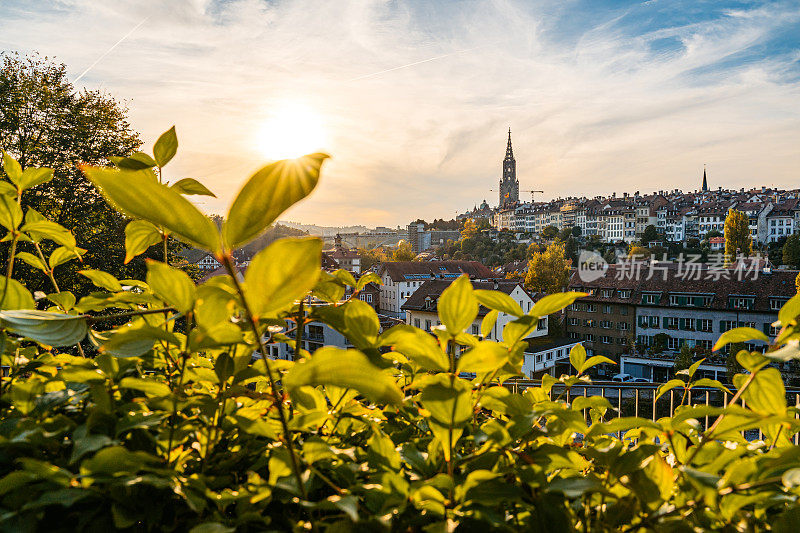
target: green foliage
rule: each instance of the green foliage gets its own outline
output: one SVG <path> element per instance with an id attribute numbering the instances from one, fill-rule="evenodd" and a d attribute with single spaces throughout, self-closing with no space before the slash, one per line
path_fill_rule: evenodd
<path id="1" fill-rule="evenodd" d="M 574 346 L 569 359 L 575 371 L 517 393 L 502 385 L 521 373 L 525 340 L 541 317 L 556 314 L 584 293 L 556 293 L 541 299 L 528 314 L 503 293 L 473 289 L 467 276 L 455 280 L 437 302 L 441 323 L 432 335 L 406 324 L 382 331 L 374 310 L 356 297 L 341 301 L 347 285 L 355 295 L 364 286 L 345 272 L 320 273 L 320 240 L 306 237 L 277 239 L 254 258 L 244 278 L 234 268 L 232 242 L 247 242 L 302 194 L 257 194 L 264 212 L 246 213 L 237 205 L 257 205 L 240 193 L 224 224 L 210 227 L 167 216 L 164 205 L 191 214 L 178 192 L 160 184 L 147 165 L 167 163 L 178 144 L 172 131 L 153 154 L 117 160 L 119 186 L 96 180 L 113 202 L 130 211 L 135 203 L 119 189 L 151 178 L 160 199 L 135 210 L 152 235 L 170 232 L 214 249 L 228 273 L 197 286 L 184 272 L 164 262 L 148 261 L 146 280 L 120 279 L 110 272 L 84 268 L 82 275 L 97 288 L 79 297 L 58 288 L 56 267 L 76 260 L 80 248 L 63 245 L 50 255 L 28 252 L 20 258 L 52 279 L 55 290 L 39 310 L 24 283 L 8 274 L 0 310 L 3 374 L 0 391 L 0 528 L 11 531 L 58 530 L 189 531 L 193 532 L 318 530 L 323 531 L 604 531 L 791 530 L 800 514 L 800 457 L 791 440 L 800 430 L 778 370 L 769 363 L 800 359 L 800 299 L 791 299 L 780 313 L 781 332 L 766 355 L 740 350 L 734 391 L 713 380 L 695 378 L 702 359 L 690 365 L 656 393 L 683 392 L 676 414 L 655 421 L 621 416 L 606 398 L 550 393 L 588 383 L 587 370 L 609 360 Z M 328 346 L 309 352 L 303 338 L 311 321 L 321 321 L 346 336 L 354 348 L 345 350 Z M 480 304 L 489 309 L 481 329 L 489 330 L 501 312 L 511 316 L 500 343 L 471 334 Z M 289 180 L 267 186 L 309 193 L 321 170 L 312 164 L 296 168 L 297 189 Z M 33 231 L 12 217 L 10 234 L 26 245 L 40 234 L 66 238 L 59 230 L 38 225 Z M 725 407 L 693 405 L 691 391 L 696 388 L 734 395 Z M 717 346 L 764 338 L 759 331 L 742 328 L 725 333 Z M 13 162 L 5 162 L 9 179 L 0 196 L 22 201 Z M 86 338 L 98 350 L 95 357 L 74 356 L 65 350 Z M 764 441 L 746 443 L 741 431 L 761 428 Z M 292 349 L 293 361 L 267 357 L 274 348 Z M 263 184 L 264 173 L 251 179 Z"/>
<path id="2" fill-rule="evenodd" d="M 542 252 L 535 252 L 530 259 L 528 265 L 528 271 L 525 281 L 525 287 L 539 293 L 552 294 L 563 291 L 569 280 L 569 264 L 565 255 L 565 245 L 557 241 L 552 243 Z"/>
<path id="3" fill-rule="evenodd" d="M 800 268 L 800 235 L 796 233 L 787 237 L 782 250 L 782 263 L 794 268 Z"/>

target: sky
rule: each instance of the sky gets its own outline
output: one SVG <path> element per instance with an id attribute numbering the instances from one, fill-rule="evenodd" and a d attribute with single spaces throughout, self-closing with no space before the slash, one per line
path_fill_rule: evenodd
<path id="1" fill-rule="evenodd" d="M 324 225 L 402 226 L 415 219 L 451 218 L 486 199 L 494 206 L 510 126 L 521 189 L 543 189 L 537 199 L 699 188 L 705 163 L 710 187 L 800 187 L 800 2 L 651 1 L 382 1 L 146 0 L 103 2 L 95 0 L 0 0 L 0 51 L 39 52 L 66 64 L 76 87 L 100 90 L 127 104 L 131 121 L 149 149 L 159 134 L 175 124 L 181 148 L 165 172 L 169 180 L 194 176 L 219 196 L 196 202 L 204 211 L 224 213 L 244 180 L 268 160 L 322 150 L 331 155 L 315 192 L 280 218 Z"/>

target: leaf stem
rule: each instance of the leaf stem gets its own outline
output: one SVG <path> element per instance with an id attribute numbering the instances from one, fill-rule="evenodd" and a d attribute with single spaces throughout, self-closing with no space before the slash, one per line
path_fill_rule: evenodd
<path id="1" fill-rule="evenodd" d="M 235 288 L 241 299 L 243 307 L 252 331 L 258 344 L 260 354 L 265 364 L 267 375 L 283 432 L 283 439 L 287 447 L 292 465 L 292 469 L 303 498 L 308 499 L 303 482 L 287 419 L 283 409 L 283 398 L 281 393 L 278 389 L 277 383 L 268 360 L 266 348 L 259 330 L 257 322 L 248 303 L 243 289 L 238 278 L 236 268 L 232 261 L 230 253 L 223 253 L 222 262 L 231 278 Z"/>

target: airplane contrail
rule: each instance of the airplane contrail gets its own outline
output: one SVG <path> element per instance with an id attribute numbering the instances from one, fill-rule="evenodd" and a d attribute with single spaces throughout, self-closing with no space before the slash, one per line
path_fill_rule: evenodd
<path id="1" fill-rule="evenodd" d="M 97 64 L 127 38 L 146 22 L 150 17 L 146 17 L 132 29 L 121 38 L 99 57 L 72 82 L 77 83 L 81 79 Z"/>
<path id="2" fill-rule="evenodd" d="M 418 61 L 392 68 L 364 75 L 348 80 L 349 82 L 362 80 L 380 75 L 386 73 L 433 61 L 466 52 L 474 50 L 481 47 L 474 47 L 468 49 L 460 50 L 446 54 Z"/>

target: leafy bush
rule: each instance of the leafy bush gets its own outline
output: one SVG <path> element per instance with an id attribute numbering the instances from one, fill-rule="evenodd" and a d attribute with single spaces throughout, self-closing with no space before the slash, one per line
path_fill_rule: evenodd
<path id="1" fill-rule="evenodd" d="M 0 520 L 5 530 L 176 531 L 208 532 L 317 529 L 331 531 L 469 531 L 473 530 L 594 531 L 793 530 L 799 514 L 800 450 L 790 441 L 800 428 L 796 407 L 787 407 L 781 375 L 768 362 L 798 358 L 800 296 L 789 301 L 780 313 L 781 332 L 766 356 L 741 350 L 737 360 L 748 372 L 735 377 L 736 393 L 727 408 L 685 405 L 659 421 L 617 416 L 607 398 L 551 396 L 555 383 L 565 389 L 586 381 L 585 371 L 605 358 L 590 357 L 578 346 L 569 357 L 576 372 L 517 394 L 500 384 L 520 374 L 525 337 L 536 329 L 537 320 L 571 304 L 581 293 L 557 294 L 541 299 L 527 315 L 502 292 L 474 290 L 466 277 L 455 280 L 438 301 L 441 325 L 432 335 L 404 324 L 381 332 L 375 311 L 355 297 L 342 302 L 346 285 L 356 293 L 376 277 L 320 272 L 321 241 L 314 238 L 282 238 L 258 253 L 242 277 L 231 260 L 233 252 L 261 234 L 283 211 L 315 189 L 325 154 L 277 162 L 258 170 L 238 193 L 220 229 L 181 195 L 196 190 L 196 184 L 161 185 L 160 170 L 173 157 L 177 144 L 173 129 L 156 142 L 154 153 L 116 160 L 116 169 L 84 167 L 83 172 L 111 203 L 130 218 L 126 243 L 129 257 L 173 237 L 214 253 L 229 273 L 196 286 L 184 272 L 163 262 L 149 261 L 146 280 L 118 280 L 103 271 L 82 271 L 98 290 L 80 298 L 58 289 L 58 266 L 82 254 L 69 231 L 31 210 L 23 211 L 24 192 L 50 178 L 48 169 L 22 168 L 8 155 L 3 156 L 7 181 L 0 182 L 0 221 L 12 242 L 10 264 L 20 258 L 50 278 L 54 292 L 36 301 L 10 269 L 2 284 L 3 366 L 0 436 Z M 302 349 L 306 323 L 322 321 L 348 337 L 354 349 L 324 347 L 311 354 Z M 500 343 L 467 333 L 481 305 L 491 309 L 482 330 L 491 330 L 499 312 L 514 315 Z M 710 379 L 692 381 L 698 362 L 684 372 L 688 381 L 672 380 L 658 391 L 724 386 Z M 758 331 L 742 327 L 725 333 L 716 346 L 766 337 Z M 288 344 L 297 356 L 295 362 L 266 358 L 270 346 Z M 764 441 L 746 443 L 742 431 L 761 428 Z M 42 239 L 60 245 L 48 258 L 40 251 Z M 476 372 L 476 379 L 462 379 L 461 372 Z"/>

